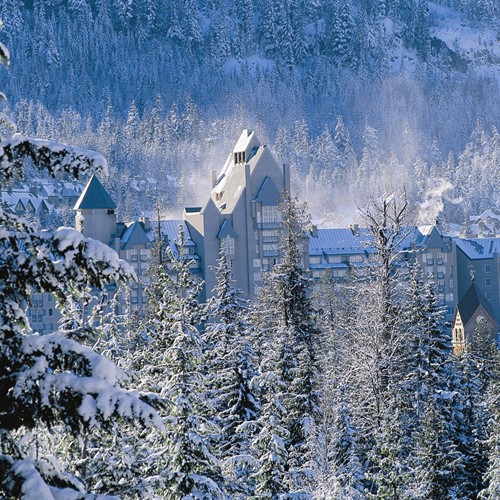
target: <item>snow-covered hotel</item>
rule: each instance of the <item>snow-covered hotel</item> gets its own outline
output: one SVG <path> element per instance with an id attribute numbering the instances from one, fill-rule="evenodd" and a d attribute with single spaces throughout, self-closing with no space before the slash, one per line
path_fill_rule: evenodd
<path id="1" fill-rule="evenodd" d="M 212 188 L 203 207 L 185 207 L 182 219 L 154 221 L 144 218 L 130 222 L 117 221 L 116 206 L 95 174 L 91 177 L 74 207 L 76 214 L 76 228 L 86 236 L 100 240 L 116 250 L 120 257 L 132 264 L 139 279 L 131 288 L 129 300 L 133 309 L 142 310 L 146 303 L 147 270 L 151 262 L 151 251 L 156 238 L 161 237 L 174 256 L 191 260 L 191 270 L 205 282 L 204 300 L 210 295 L 215 283 L 214 268 L 221 244 L 225 244 L 229 267 L 236 284 L 250 297 L 257 293 L 264 272 L 271 269 L 279 257 L 277 245 L 280 222 L 278 204 L 282 191 L 290 191 L 290 174 L 287 166 L 278 164 L 268 147 L 261 143 L 254 132 L 245 129 L 219 172 L 206 172 L 212 179 Z M 408 249 L 408 259 L 416 255 L 424 272 L 434 276 L 441 304 L 446 308 L 446 317 L 450 324 L 458 318 L 472 319 L 481 306 L 496 329 L 500 321 L 500 237 L 469 238 L 446 235 L 439 226 L 418 226 L 408 231 L 402 254 Z M 304 267 L 309 269 L 313 278 L 319 280 L 329 269 L 329 276 L 336 280 L 345 279 L 352 268 L 365 265 L 372 252 L 366 230 L 355 226 L 347 228 L 315 228 L 310 232 L 308 249 L 304 254 Z M 36 297 L 31 314 L 34 328 L 47 331 L 54 326 L 56 310 L 46 296 Z M 180 225 L 186 235 L 183 249 L 177 245 Z M 459 342 L 464 329 L 456 328 L 454 332 L 455 342 Z M 469 304 L 467 297 L 475 297 L 476 304 Z"/>

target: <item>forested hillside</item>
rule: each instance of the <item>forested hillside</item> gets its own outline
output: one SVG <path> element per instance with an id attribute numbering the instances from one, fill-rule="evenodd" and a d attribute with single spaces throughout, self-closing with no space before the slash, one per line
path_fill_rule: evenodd
<path id="1" fill-rule="evenodd" d="M 494 0 L 439 0 L 435 2 L 407 0 L 277 0 L 145 1 L 133 0 L 1 0 L 0 15 L 6 22 L 2 37 L 12 48 L 12 66 L 0 83 L 6 91 L 21 131 L 44 137 L 55 137 L 100 150 L 109 160 L 112 173 L 120 172 L 121 185 L 108 185 L 123 214 L 134 215 L 149 208 L 159 196 L 167 209 L 178 210 L 179 205 L 201 203 L 206 195 L 203 189 L 192 190 L 190 180 L 206 179 L 207 190 L 210 167 L 218 169 L 242 127 L 254 128 L 281 159 L 291 164 L 296 192 L 310 201 L 313 212 L 349 210 L 355 202 L 404 186 L 417 202 L 424 200 L 430 178 L 441 178 L 450 199 L 463 199 L 459 207 L 449 203 L 447 217 L 461 223 L 467 215 L 499 202 L 492 186 L 498 164 L 499 136 L 495 127 L 500 123 L 499 12 Z M 148 189 L 132 181 L 151 179 Z"/>

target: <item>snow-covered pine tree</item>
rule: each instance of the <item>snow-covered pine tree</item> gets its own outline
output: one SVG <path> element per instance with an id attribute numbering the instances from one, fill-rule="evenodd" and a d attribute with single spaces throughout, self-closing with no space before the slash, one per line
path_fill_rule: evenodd
<path id="1" fill-rule="evenodd" d="M 494 463 L 494 455 L 488 457 L 488 442 L 492 445 L 489 452 L 494 454 L 495 438 L 491 438 L 491 431 L 494 426 L 496 409 L 487 403 L 492 400 L 491 395 L 495 393 L 495 386 L 499 379 L 500 360 L 497 346 L 485 320 L 481 319 L 478 323 L 464 351 L 456 361 L 456 367 L 459 377 L 460 394 L 462 398 L 462 417 L 458 423 L 459 438 L 457 442 L 457 449 L 462 454 L 463 468 L 463 476 L 458 486 L 463 496 L 476 497 L 479 492 L 486 488 L 484 480 L 487 476 L 488 464 Z"/>
<path id="2" fill-rule="evenodd" d="M 319 333 L 314 323 L 314 316 L 309 294 L 311 282 L 305 275 L 302 265 L 302 261 L 307 240 L 306 232 L 310 223 L 304 206 L 284 193 L 280 206 L 282 227 L 279 234 L 279 245 L 280 261 L 269 274 L 263 276 L 263 286 L 259 293 L 258 302 L 261 313 L 261 322 L 267 330 L 271 325 L 272 337 L 263 339 L 264 347 L 264 366 L 260 377 L 267 378 L 266 371 L 274 374 L 277 386 L 282 384 L 280 403 L 285 408 L 285 420 L 276 423 L 286 429 L 289 436 L 285 443 L 287 452 L 286 475 L 283 479 L 284 485 L 288 492 L 304 492 L 312 479 L 312 457 L 309 437 L 313 428 L 314 421 L 319 415 L 318 391 L 319 375 L 317 352 Z M 266 409 L 278 407 L 271 401 L 279 395 L 266 392 L 263 401 L 262 419 L 269 421 L 269 416 L 265 415 Z M 279 347 L 282 351 L 277 359 L 265 351 L 275 351 Z M 278 366 L 270 366 L 274 358 Z"/>
<path id="3" fill-rule="evenodd" d="M 446 498 L 459 495 L 464 472 L 463 463 L 463 456 L 456 445 L 465 437 L 461 428 L 463 419 L 463 399 L 461 395 L 461 382 L 451 357 L 451 343 L 443 321 L 443 312 L 432 280 L 425 280 L 418 266 L 414 265 L 410 272 L 410 289 L 407 316 L 410 349 L 407 364 L 408 370 L 401 384 L 404 400 L 414 402 L 408 413 L 408 430 L 411 436 L 411 446 L 413 451 L 410 461 L 412 472 L 408 486 L 409 493 L 421 498 Z M 441 450 L 438 457 L 436 451 Z"/>
<path id="4" fill-rule="evenodd" d="M 73 439 L 63 434 L 58 448 L 65 451 L 65 460 L 69 462 L 69 469 L 83 479 L 91 492 L 98 494 L 111 494 L 123 497 L 153 497 L 155 483 L 147 473 L 153 462 L 155 466 L 158 461 L 151 448 L 152 436 L 158 436 L 158 431 L 154 429 L 134 429 L 131 424 L 114 422 L 109 432 L 99 429 L 86 436 Z M 126 375 L 126 387 L 134 386 L 143 390 L 140 374 L 133 371 L 139 349 L 142 344 L 137 338 L 137 321 L 133 322 L 134 316 L 128 300 L 125 310 L 121 313 L 120 294 L 128 295 L 129 291 L 125 288 L 114 292 L 109 302 L 98 304 L 86 324 L 94 325 L 93 332 L 97 338 L 92 348 L 114 362 Z M 150 395 L 150 402 L 157 410 L 162 408 L 156 395 Z M 81 330 L 77 322 L 64 320 L 59 329 L 71 327 L 71 323 Z"/>
<path id="5" fill-rule="evenodd" d="M 255 464 L 255 460 L 251 453 L 250 445 L 256 428 L 256 420 L 260 412 L 260 406 L 257 393 L 256 378 L 255 357 L 248 334 L 252 330 L 246 328 L 243 320 L 246 304 L 241 297 L 241 291 L 234 288 L 227 263 L 225 241 L 222 240 L 220 256 L 215 269 L 217 281 L 213 296 L 207 304 L 207 323 L 204 330 L 204 339 L 207 345 L 206 356 L 206 367 L 208 392 L 220 430 L 216 443 L 222 463 L 227 489 L 233 494 L 248 496 L 252 493 L 252 483 L 249 476 Z"/>
<path id="6" fill-rule="evenodd" d="M 500 378 L 495 378 L 490 385 L 487 397 L 487 403 L 490 414 L 490 419 L 488 427 L 488 437 L 487 444 L 489 457 L 488 458 L 488 467 L 483 479 L 486 486 L 484 490 L 480 492 L 479 498 L 489 498 L 494 499 L 500 497 L 500 403 Z"/>
<path id="7" fill-rule="evenodd" d="M 85 486 L 77 478 L 65 472 L 52 456 L 24 455 L 21 444 L 23 436 L 35 428 L 48 435 L 55 426 L 62 425 L 66 433 L 80 435 L 91 428 L 110 427 L 119 419 L 139 419 L 143 424 L 163 425 L 153 408 L 141 400 L 138 394 L 122 390 L 120 386 L 121 373 L 113 363 L 60 331 L 43 336 L 30 332 L 26 309 L 32 293 L 53 293 L 62 304 L 73 290 L 90 286 L 99 289 L 117 280 L 126 280 L 133 276 L 133 270 L 124 262 L 119 260 L 115 252 L 100 242 L 84 238 L 81 233 L 69 228 L 61 228 L 53 232 L 37 232 L 23 220 L 0 207 L 0 381 L 0 484 L 5 495 L 17 497 L 36 495 L 47 498 L 83 494 Z M 24 164 L 28 158 L 41 170 L 46 170 L 53 176 L 64 173 L 77 176 L 95 169 L 106 172 L 106 163 L 100 154 L 48 141 L 27 138 L 21 135 L 3 133 L 0 144 L 0 183 L 3 187 L 15 178 L 22 179 Z M 0 62 L 9 63 L 9 51 L 0 43 Z M 2 113 L 2 121 L 15 128 L 9 118 Z"/>
<path id="8" fill-rule="evenodd" d="M 214 433 L 215 424 L 207 419 L 209 401 L 203 396 L 206 392 L 204 376 L 202 372 L 204 364 L 203 343 L 198 327 L 202 319 L 202 312 L 198 300 L 202 284 L 196 282 L 190 271 L 191 260 L 183 254 L 185 239 L 182 226 L 180 226 L 177 244 L 179 250 L 177 257 L 170 253 L 171 266 L 169 273 L 171 277 L 171 286 L 165 290 L 167 315 L 167 323 L 163 326 L 168 332 L 169 339 L 165 346 L 164 357 L 164 380 L 161 394 L 167 401 L 166 433 L 164 439 L 168 469 L 162 474 L 165 486 L 162 495 L 166 498 L 223 498 L 222 476 L 219 463 L 210 449 L 210 434 Z"/>
<path id="9" fill-rule="evenodd" d="M 332 499 L 339 500 L 344 498 L 359 499 L 364 498 L 364 493 L 366 481 L 364 470 L 361 447 L 358 441 L 358 432 L 352 418 L 351 410 L 344 394 L 346 389 L 338 386 L 340 378 L 334 377 L 333 384 L 324 383 L 322 387 L 322 413 L 320 421 L 316 427 L 315 457 L 315 483 L 312 489 L 313 499 Z"/>
<path id="10" fill-rule="evenodd" d="M 286 426 L 286 409 L 283 404 L 284 395 L 287 390 L 287 384 L 282 377 L 283 356 L 287 349 L 285 344 L 286 338 L 281 331 L 275 331 L 275 337 L 266 339 L 262 360 L 260 364 L 260 374 L 258 378 L 262 401 L 262 408 L 258 421 L 259 431 L 254 440 L 252 446 L 259 461 L 257 469 L 252 478 L 255 482 L 255 497 L 260 498 L 275 499 L 288 492 L 284 482 L 287 468 L 288 456 L 286 444 L 289 440 L 290 434 Z"/>
<path id="11" fill-rule="evenodd" d="M 439 300 L 431 277 L 425 279 L 419 265 L 415 263 L 410 267 L 408 298 L 405 321 L 407 325 L 408 337 L 408 347 L 404 362 L 405 370 L 404 377 L 401 383 L 401 388 L 407 400 L 412 402 L 409 431 L 416 437 L 419 432 L 426 406 L 435 393 L 446 389 L 448 381 L 447 365 L 450 361 L 451 343 L 443 321 L 443 311 L 439 304 Z"/>

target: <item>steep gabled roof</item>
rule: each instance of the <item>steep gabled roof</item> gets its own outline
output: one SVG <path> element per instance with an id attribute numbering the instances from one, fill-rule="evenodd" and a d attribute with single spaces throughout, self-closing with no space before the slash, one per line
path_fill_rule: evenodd
<path id="1" fill-rule="evenodd" d="M 251 201 L 255 202 L 259 202 L 267 206 L 273 206 L 278 204 L 280 198 L 280 194 L 278 190 L 269 176 L 266 176 L 254 199 Z"/>
<path id="2" fill-rule="evenodd" d="M 124 250 L 130 249 L 135 245 L 147 245 L 151 243 L 155 235 L 145 229 L 144 224 L 139 221 L 135 221 L 125 230 L 121 237 L 121 248 Z"/>
<path id="3" fill-rule="evenodd" d="M 237 238 L 237 234 L 229 220 L 225 218 L 222 223 L 218 232 L 217 237 L 219 239 L 223 239 L 227 237 Z"/>
<path id="4" fill-rule="evenodd" d="M 420 226 L 416 228 L 418 231 L 416 240 L 416 244 L 417 248 L 438 248 L 445 252 L 450 252 L 451 250 L 450 246 L 444 241 L 443 235 L 441 231 L 435 224 L 431 226 Z"/>
<path id="5" fill-rule="evenodd" d="M 491 304 L 476 286 L 473 281 L 470 286 L 458 304 L 457 307 L 464 326 L 465 327 L 479 307 L 481 306 L 484 310 L 494 321 L 495 315 Z"/>
<path id="6" fill-rule="evenodd" d="M 116 205 L 111 198 L 95 174 L 93 174 L 79 198 L 74 206 L 74 210 L 85 209 L 115 209 Z"/>

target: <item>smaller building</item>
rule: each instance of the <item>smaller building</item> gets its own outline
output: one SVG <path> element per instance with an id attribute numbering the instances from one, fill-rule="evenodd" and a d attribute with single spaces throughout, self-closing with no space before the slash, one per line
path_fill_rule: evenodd
<path id="1" fill-rule="evenodd" d="M 473 280 L 465 294 L 457 305 L 453 322 L 452 335 L 452 341 L 454 352 L 457 356 L 465 349 L 466 345 L 474 340 L 474 337 L 477 333 L 477 326 L 483 321 L 492 341 L 496 343 L 498 331 L 498 324 L 491 304 L 481 292 L 475 284 Z"/>

